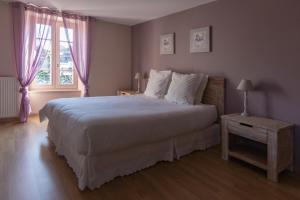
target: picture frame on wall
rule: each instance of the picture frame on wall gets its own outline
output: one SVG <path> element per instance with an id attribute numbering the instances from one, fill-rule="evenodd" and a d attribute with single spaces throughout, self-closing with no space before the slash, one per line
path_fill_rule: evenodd
<path id="1" fill-rule="evenodd" d="M 165 34 L 160 36 L 160 54 L 163 55 L 170 55 L 175 53 L 175 34 L 173 33 L 169 33 L 171 34 Z"/>
<path id="2" fill-rule="evenodd" d="M 210 26 L 206 26 L 208 27 L 196 28 L 198 29 L 192 29 L 190 32 L 190 53 L 209 52 L 211 51 L 211 32 L 210 34 L 211 29 Z"/>

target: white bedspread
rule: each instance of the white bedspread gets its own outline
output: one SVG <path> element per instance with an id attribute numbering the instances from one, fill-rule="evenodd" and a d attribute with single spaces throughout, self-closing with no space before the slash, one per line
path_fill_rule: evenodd
<path id="1" fill-rule="evenodd" d="M 78 153 L 85 155 L 100 155 L 109 152 L 113 152 L 139 145 L 151 143 L 170 138 L 178 135 L 196 130 L 204 129 L 216 121 L 217 115 L 215 106 L 209 105 L 180 105 L 162 100 L 154 99 L 141 95 L 139 96 L 120 96 L 58 99 L 50 101 L 40 110 L 40 120 L 42 121 L 48 118 L 50 124 L 55 127 L 56 136 L 52 138 L 55 142 L 57 150 L 63 145 L 70 145 L 77 150 Z"/>

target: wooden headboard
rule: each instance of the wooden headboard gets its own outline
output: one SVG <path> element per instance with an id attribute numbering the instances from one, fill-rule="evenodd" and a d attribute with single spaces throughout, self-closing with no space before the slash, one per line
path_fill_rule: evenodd
<path id="1" fill-rule="evenodd" d="M 209 77 L 207 86 L 204 93 L 203 99 L 203 103 L 208 104 L 215 105 L 217 109 L 218 115 L 218 120 L 224 113 L 224 106 L 225 88 L 225 78 L 221 77 Z"/>

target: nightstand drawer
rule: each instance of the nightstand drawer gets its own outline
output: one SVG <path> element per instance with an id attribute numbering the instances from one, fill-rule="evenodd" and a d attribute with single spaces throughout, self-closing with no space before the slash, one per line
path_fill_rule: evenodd
<path id="1" fill-rule="evenodd" d="M 236 122 L 232 121 L 228 121 L 228 131 L 231 133 L 259 142 L 266 144 L 267 142 L 267 130 L 265 129 L 254 127 L 250 125 Z"/>

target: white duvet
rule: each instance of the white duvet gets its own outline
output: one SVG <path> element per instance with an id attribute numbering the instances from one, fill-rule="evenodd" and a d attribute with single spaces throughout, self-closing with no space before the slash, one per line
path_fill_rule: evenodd
<path id="1" fill-rule="evenodd" d="M 58 99 L 50 101 L 40 110 L 40 120 L 42 121 L 48 118 L 51 125 L 55 130 L 56 135 L 51 137 L 59 151 L 60 146 L 69 145 L 80 154 L 93 156 L 121 150 L 140 145 L 152 143 L 197 130 L 201 130 L 211 125 L 216 121 L 217 115 L 215 106 L 209 105 L 181 105 L 147 97 L 141 95 L 139 96 L 120 96 Z"/>

